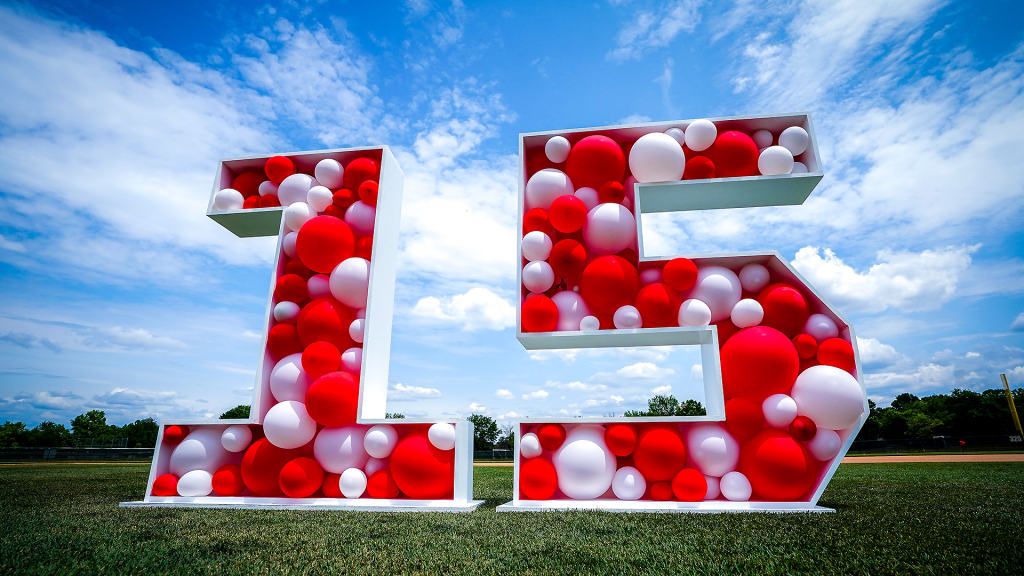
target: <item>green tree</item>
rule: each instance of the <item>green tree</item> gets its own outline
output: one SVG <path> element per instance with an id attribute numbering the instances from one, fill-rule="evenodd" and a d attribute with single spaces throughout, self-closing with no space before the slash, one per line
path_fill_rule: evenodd
<path id="1" fill-rule="evenodd" d="M 862 427 L 855 440 L 876 440 L 880 438 L 880 418 L 878 410 L 875 403 L 870 399 L 868 400 L 869 410 L 869 416 Z"/>
<path id="2" fill-rule="evenodd" d="M 624 416 L 629 417 L 660 416 L 693 416 L 706 415 L 706 410 L 699 401 L 689 399 L 681 403 L 672 395 L 656 395 L 648 401 L 648 411 L 638 411 L 630 410 L 625 412 Z"/>
<path id="3" fill-rule="evenodd" d="M 706 415 L 706 410 L 698 400 L 688 399 L 677 408 L 676 415 L 679 416 L 701 416 Z"/>
<path id="4" fill-rule="evenodd" d="M 935 435 L 936 430 L 943 426 L 944 422 L 937 418 L 918 412 L 911 412 L 907 420 L 907 436 L 914 438 L 929 438 Z"/>
<path id="5" fill-rule="evenodd" d="M 918 397 L 909 393 L 901 393 L 895 397 L 891 404 L 892 408 L 898 411 L 902 411 L 910 407 L 921 400 Z"/>
<path id="6" fill-rule="evenodd" d="M 29 440 L 26 444 L 35 447 L 62 447 L 71 446 L 75 443 L 72 434 L 64 425 L 55 423 L 50 421 L 44 421 L 27 433 Z"/>
<path id="7" fill-rule="evenodd" d="M 145 418 L 125 425 L 119 428 L 119 436 L 127 438 L 127 447 L 148 448 L 155 446 L 159 426 L 153 418 Z"/>
<path id="8" fill-rule="evenodd" d="M 18 447 L 23 446 L 26 440 L 27 429 L 25 424 L 21 422 L 12 422 L 8 421 L 0 426 L 0 447 Z"/>
<path id="9" fill-rule="evenodd" d="M 474 424 L 474 450 L 489 450 L 493 448 L 498 439 L 499 431 L 497 424 L 492 418 L 479 414 L 472 414 L 467 419 Z"/>
<path id="10" fill-rule="evenodd" d="M 507 424 L 500 427 L 498 439 L 496 444 L 498 448 L 502 448 L 510 450 L 514 450 L 515 434 L 514 436 L 515 427 L 511 424 Z"/>
<path id="11" fill-rule="evenodd" d="M 71 422 L 72 432 L 76 441 L 76 443 L 82 439 L 89 438 L 105 438 L 110 437 L 111 427 L 106 423 L 105 411 L 93 410 L 87 413 L 76 416 Z"/>
<path id="12" fill-rule="evenodd" d="M 218 417 L 221 419 L 245 419 L 249 418 L 250 410 L 250 405 L 239 405 L 225 412 Z"/>

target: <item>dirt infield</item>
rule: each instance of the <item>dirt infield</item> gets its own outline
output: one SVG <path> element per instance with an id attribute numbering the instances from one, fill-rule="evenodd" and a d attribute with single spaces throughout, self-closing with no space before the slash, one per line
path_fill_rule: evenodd
<path id="1" fill-rule="evenodd" d="M 1024 454 L 1017 453 L 1015 454 L 960 454 L 930 455 L 926 454 L 918 455 L 884 456 L 848 456 L 843 459 L 843 463 L 927 463 L 931 462 L 940 463 L 963 462 L 1024 462 Z"/>

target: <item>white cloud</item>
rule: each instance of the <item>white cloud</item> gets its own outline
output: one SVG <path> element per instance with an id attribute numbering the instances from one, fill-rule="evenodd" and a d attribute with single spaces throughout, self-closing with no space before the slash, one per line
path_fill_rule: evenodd
<path id="1" fill-rule="evenodd" d="M 903 355 L 898 353 L 892 345 L 885 344 L 874 338 L 863 338 L 857 337 L 857 343 L 861 360 L 865 370 L 870 370 L 888 367 L 905 358 Z"/>
<path id="2" fill-rule="evenodd" d="M 698 381 L 703 381 L 703 368 L 702 364 L 694 364 L 691 368 L 691 379 Z"/>
<path id="3" fill-rule="evenodd" d="M 554 388 L 582 392 L 587 392 L 598 391 L 607 389 L 607 386 L 602 384 L 588 384 L 578 381 L 566 383 L 555 381 L 548 381 L 545 386 Z"/>
<path id="4" fill-rule="evenodd" d="M 656 395 L 664 395 L 669 394 L 672 390 L 672 385 L 662 385 L 664 386 L 659 386 L 652 389 L 651 392 Z"/>
<path id="5" fill-rule="evenodd" d="M 498 421 L 507 420 L 511 420 L 523 418 L 523 415 L 520 414 L 513 411 L 497 416 L 496 420 Z"/>
<path id="6" fill-rule="evenodd" d="M 180 340 L 170 337 L 153 335 L 149 331 L 140 328 L 132 329 L 126 329 L 119 326 L 113 327 L 98 327 L 93 329 L 82 338 L 82 343 L 90 348 L 107 349 L 116 348 L 137 350 L 144 349 L 181 350 L 189 347 Z"/>
<path id="7" fill-rule="evenodd" d="M 475 287 L 463 294 L 441 299 L 431 296 L 420 299 L 413 308 L 412 313 L 421 317 L 461 324 L 463 330 L 472 331 L 483 329 L 502 330 L 515 324 L 516 309 L 507 301 L 485 288 Z"/>
<path id="8" fill-rule="evenodd" d="M 512 400 L 516 397 L 512 392 L 506 389 L 500 389 L 494 394 L 498 399 L 505 400 Z"/>
<path id="9" fill-rule="evenodd" d="M 654 364 L 649 362 L 641 362 L 624 367 L 616 371 L 616 375 L 624 378 L 637 379 L 656 379 L 671 375 L 675 373 L 674 369 L 666 368 L 661 368 Z"/>
<path id="10" fill-rule="evenodd" d="M 8 251 L 13 252 L 24 252 L 27 250 L 25 246 L 19 242 L 11 240 L 9 240 L 2 235 L 0 235 L 0 250 Z"/>
<path id="11" fill-rule="evenodd" d="M 608 52 L 607 59 L 618 62 L 634 59 L 638 61 L 644 53 L 653 49 L 666 46 L 682 32 L 691 32 L 700 21 L 699 9 L 704 0 L 675 0 L 662 6 L 655 12 L 645 10 L 638 13 L 634 19 L 620 30 L 616 38 L 616 48 Z"/>
<path id="12" fill-rule="evenodd" d="M 404 385 L 401 383 L 396 383 L 393 388 L 388 390 L 388 400 L 407 400 L 431 398 L 436 398 L 441 396 L 441 391 L 432 388 Z"/>
<path id="13" fill-rule="evenodd" d="M 478 404 L 474 402 L 469 405 L 468 410 L 473 413 L 487 413 L 487 408 Z"/>
<path id="14" fill-rule="evenodd" d="M 927 363 L 909 371 L 897 372 L 869 373 L 864 376 L 865 387 L 871 391 L 888 390 L 893 390 L 901 392 L 914 392 L 932 390 L 948 390 L 954 387 L 955 377 L 953 366 L 945 366 L 933 363 Z"/>
<path id="15" fill-rule="evenodd" d="M 523 395 L 522 398 L 525 400 L 545 400 L 550 395 L 546 390 L 540 389 Z"/>
<path id="16" fill-rule="evenodd" d="M 1013 320 L 1010 326 L 1010 330 L 1016 332 L 1024 331 L 1024 312 L 1022 312 Z"/>
<path id="17" fill-rule="evenodd" d="M 1011 382 L 1024 382 L 1024 366 L 1018 366 L 1006 372 L 1007 379 Z"/>
<path id="18" fill-rule="evenodd" d="M 530 359 L 537 361 L 545 361 L 551 358 L 558 358 L 562 360 L 567 364 L 574 363 L 581 349 L 554 349 L 552 350 L 527 350 Z"/>

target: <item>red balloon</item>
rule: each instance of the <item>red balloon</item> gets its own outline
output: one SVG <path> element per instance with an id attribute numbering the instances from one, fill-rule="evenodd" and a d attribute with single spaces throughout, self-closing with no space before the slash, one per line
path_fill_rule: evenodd
<path id="1" fill-rule="evenodd" d="M 650 489 L 651 499 L 657 501 L 672 501 L 674 496 L 671 484 L 666 481 L 660 481 L 653 484 Z"/>
<path id="2" fill-rule="evenodd" d="M 671 485 L 673 493 L 678 500 L 686 502 L 694 502 L 703 500 L 707 494 L 708 487 L 706 479 L 700 472 L 692 468 L 688 468 L 680 471 L 673 477 Z"/>
<path id="3" fill-rule="evenodd" d="M 260 197 L 259 202 L 259 208 L 279 207 L 281 205 L 279 200 L 276 196 L 268 194 Z"/>
<path id="4" fill-rule="evenodd" d="M 171 445 L 176 445 L 182 441 L 189 433 L 189 428 L 185 426 L 172 425 L 165 427 L 163 437 L 164 442 Z"/>
<path id="5" fill-rule="evenodd" d="M 351 190 L 343 188 L 334 192 L 332 199 L 332 204 L 343 211 L 346 210 L 360 198 Z"/>
<path id="6" fill-rule="evenodd" d="M 714 324 L 718 329 L 719 347 L 722 348 L 727 340 L 739 331 L 739 328 L 734 325 L 730 319 L 726 319 Z"/>
<path id="7" fill-rule="evenodd" d="M 817 479 L 817 467 L 814 459 L 803 444 L 794 439 L 785 431 L 773 428 L 767 428 L 743 444 L 741 450 L 739 469 L 750 481 L 755 499 L 772 501 L 793 501 L 803 498 L 811 488 Z"/>
<path id="8" fill-rule="evenodd" d="M 554 330 L 557 324 L 558 316 L 558 311 L 556 306 L 549 296 L 541 295 L 536 295 L 526 299 L 522 306 L 521 316 L 522 332 L 550 332 Z"/>
<path id="9" fill-rule="evenodd" d="M 279 474 L 279 482 L 281 491 L 287 496 L 293 498 L 305 498 L 313 495 L 320 487 L 323 481 L 324 475 L 323 469 L 314 459 L 306 457 L 299 457 L 288 462 L 281 470 Z"/>
<path id="10" fill-rule="evenodd" d="M 609 137 L 601 135 L 592 135 L 584 138 L 578 142 L 572 147 L 566 163 L 565 171 L 575 188 L 587 187 L 598 189 L 607 181 L 623 181 L 626 163 L 624 153 L 617 143 Z"/>
<path id="11" fill-rule="evenodd" d="M 787 337 L 792 338 L 801 332 L 809 314 L 807 302 L 801 292 L 794 287 L 783 283 L 777 283 L 765 287 L 756 298 L 762 306 L 765 313 L 761 325 L 774 328 L 784 333 Z"/>
<path id="12" fill-rule="evenodd" d="M 340 489 L 340 474 L 329 473 L 325 473 L 321 489 L 325 497 L 330 498 L 343 498 L 344 496 Z"/>
<path id="13" fill-rule="evenodd" d="M 341 367 L 341 353 L 336 346 L 328 342 L 319 341 L 313 343 L 306 347 L 302 354 L 301 361 L 303 369 L 311 378 L 318 378 L 325 374 L 336 371 Z"/>
<path id="14" fill-rule="evenodd" d="M 817 428 L 815 423 L 808 416 L 798 416 L 791 424 L 789 428 L 789 432 L 796 440 L 803 441 L 810 441 L 816 434 Z"/>
<path id="15" fill-rule="evenodd" d="M 245 485 L 242 479 L 241 468 L 238 464 L 226 464 L 218 469 L 213 475 L 212 480 L 213 491 L 219 496 L 232 497 L 240 495 L 245 490 Z"/>
<path id="16" fill-rule="evenodd" d="M 329 274 L 343 261 L 354 255 L 355 237 L 349 225 L 342 220 L 331 216 L 317 216 L 306 222 L 299 230 L 296 240 L 296 249 L 302 263 L 315 272 Z"/>
<path id="17" fill-rule="evenodd" d="M 605 434 L 605 441 L 610 451 L 617 456 L 622 457 L 628 456 L 633 453 L 637 443 L 637 434 L 633 427 L 627 424 L 612 424 L 607 427 Z"/>
<path id="18" fill-rule="evenodd" d="M 726 417 L 725 427 L 740 443 L 761 431 L 764 427 L 764 418 L 761 404 L 744 397 L 736 397 L 727 401 L 725 405 Z"/>
<path id="19" fill-rule="evenodd" d="M 289 260 L 284 267 L 285 274 L 293 274 L 302 277 L 307 283 L 309 279 L 314 273 L 299 260 Z"/>
<path id="20" fill-rule="evenodd" d="M 599 193 L 599 199 L 601 203 L 621 203 L 625 197 L 625 190 L 622 183 L 615 181 L 608 181 L 603 184 L 598 191 Z"/>
<path id="21" fill-rule="evenodd" d="M 274 293 L 275 299 L 279 302 L 284 301 L 293 302 L 300 305 L 308 301 L 307 284 L 306 280 L 299 275 L 286 273 L 279 277 L 276 284 Z"/>
<path id="22" fill-rule="evenodd" d="M 716 177 L 724 178 L 729 177 L 754 176 L 759 174 L 758 164 L 759 152 L 757 147 L 750 136 L 738 131 L 726 131 L 718 135 L 715 142 L 711 148 L 705 152 L 714 164 Z"/>
<path id="23" fill-rule="evenodd" d="M 805 359 L 814 357 L 817 352 L 818 346 L 815 338 L 808 334 L 797 334 L 792 340 L 800 358 Z"/>
<path id="24" fill-rule="evenodd" d="M 816 357 L 811 357 L 813 358 L 801 359 L 800 364 L 800 371 L 801 373 L 805 370 L 811 367 L 819 365 Z"/>
<path id="25" fill-rule="evenodd" d="M 255 196 L 259 196 L 259 186 L 265 179 L 265 174 L 258 171 L 246 171 L 240 173 L 233 179 L 231 187 L 239 192 L 247 199 Z"/>
<path id="26" fill-rule="evenodd" d="M 332 427 L 347 425 L 355 422 L 357 413 L 359 384 L 358 376 L 347 372 L 342 371 L 328 373 L 316 379 L 307 390 L 305 398 L 306 409 L 310 417 L 319 424 Z"/>
<path id="27" fill-rule="evenodd" d="M 817 352 L 817 359 L 820 364 L 832 366 L 851 372 L 855 369 L 855 357 L 852 345 L 848 342 L 840 338 L 828 338 L 819 345 Z"/>
<path id="28" fill-rule="evenodd" d="M 584 247 L 578 241 L 571 239 L 564 239 L 555 243 L 549 256 L 548 261 L 555 275 L 575 284 L 579 282 L 586 266 L 587 255 Z"/>
<path id="29" fill-rule="evenodd" d="M 662 283 L 652 283 L 642 288 L 636 297 L 635 304 L 646 326 L 651 325 L 674 326 L 678 325 L 678 315 L 682 300 L 679 292 Z"/>
<path id="30" fill-rule="evenodd" d="M 665 264 L 663 271 L 663 279 L 664 283 L 676 290 L 687 290 L 693 286 L 696 281 L 698 272 L 696 266 L 691 260 L 684 258 L 674 258 Z"/>
<path id="31" fill-rule="evenodd" d="M 241 471 L 242 479 L 248 489 L 258 496 L 263 497 L 279 497 L 283 496 L 279 482 L 280 471 L 290 461 L 300 456 L 299 449 L 284 449 L 274 446 L 264 437 L 251 444 L 244 454 L 241 465 Z"/>
<path id="32" fill-rule="evenodd" d="M 354 257 L 362 258 L 368 261 L 371 260 L 372 253 L 373 235 L 360 237 L 356 242 Z"/>
<path id="33" fill-rule="evenodd" d="M 559 448 L 566 438 L 566 433 L 565 428 L 560 424 L 551 423 L 541 425 L 536 433 L 543 449 L 549 451 L 553 451 Z"/>
<path id="34" fill-rule="evenodd" d="M 304 348 L 300 340 L 296 326 L 293 324 L 280 323 L 275 325 L 269 330 L 267 347 L 275 358 L 282 358 L 289 355 L 301 352 Z"/>
<path id="35" fill-rule="evenodd" d="M 178 479 L 172 474 L 167 473 L 160 476 L 155 479 L 153 484 L 152 491 L 152 496 L 171 497 L 178 496 L 177 489 L 177 483 Z"/>
<path id="36" fill-rule="evenodd" d="M 376 182 L 379 180 L 379 167 L 376 161 L 369 158 L 357 158 L 349 163 L 344 169 L 343 180 L 344 188 L 349 190 L 358 191 L 360 186 L 363 182 L 368 180 Z"/>
<path id="37" fill-rule="evenodd" d="M 560 169 L 559 165 L 551 161 L 547 158 L 545 150 L 542 149 L 529 155 L 527 161 L 527 168 L 528 176 L 531 176 L 535 173 L 543 169 L 551 168 Z"/>
<path id="38" fill-rule="evenodd" d="M 251 196 L 244 199 L 243 205 L 242 209 L 251 209 L 258 208 L 259 206 L 260 197 L 258 196 Z"/>
<path id="39" fill-rule="evenodd" d="M 426 430 L 409 434 L 399 441 L 390 458 L 390 470 L 399 489 L 411 499 L 448 499 L 453 497 L 454 483 L 454 450 L 439 450 L 429 441 Z"/>
<path id="40" fill-rule="evenodd" d="M 355 319 L 354 313 L 347 307 L 331 297 L 326 297 L 314 300 L 305 306 L 300 313 L 297 322 L 298 335 L 304 347 L 317 341 L 326 341 L 335 345 L 338 349 L 344 351 L 356 345 L 349 335 L 349 327 Z"/>
<path id="41" fill-rule="evenodd" d="M 523 497 L 533 500 L 547 500 L 554 494 L 557 488 L 557 473 L 552 463 L 545 458 L 537 457 L 525 461 L 520 464 L 519 485 Z"/>
<path id="42" fill-rule="evenodd" d="M 724 392 L 727 399 L 742 396 L 759 403 L 770 395 L 788 393 L 792 386 L 799 372 L 799 357 L 791 340 L 774 328 L 762 326 L 756 326 L 741 330 L 731 337 L 721 349 L 721 361 Z"/>
<path id="43" fill-rule="evenodd" d="M 683 178 L 684 180 L 707 179 L 716 177 L 716 168 L 714 163 L 708 158 L 704 156 L 694 156 L 686 162 Z"/>
<path id="44" fill-rule="evenodd" d="M 600 314 L 613 314 L 619 307 L 633 304 L 640 287 L 639 275 L 635 267 L 626 260 L 618 256 L 602 256 L 592 261 L 584 270 L 581 280 L 581 293 L 591 309 Z"/>
<path id="45" fill-rule="evenodd" d="M 370 498 L 392 499 L 399 497 L 399 489 L 390 471 L 388 470 L 378 470 L 368 478 L 366 492 Z"/>
<path id="46" fill-rule="evenodd" d="M 524 213 L 523 232 L 524 236 L 530 232 L 535 231 L 540 231 L 549 234 L 552 230 L 548 212 L 541 208 L 534 208 Z"/>
<path id="47" fill-rule="evenodd" d="M 359 199 L 371 206 L 377 206 L 378 190 L 379 186 L 377 182 L 367 180 L 360 184 L 358 190 Z"/>
<path id="48" fill-rule="evenodd" d="M 666 427 L 660 426 L 652 426 L 640 432 L 636 447 L 633 452 L 633 457 L 635 465 L 647 481 L 659 481 L 671 479 L 685 465 L 685 450 L 683 442 L 678 433 Z"/>
<path id="49" fill-rule="evenodd" d="M 265 167 L 265 172 L 268 179 L 279 184 L 287 177 L 296 173 L 296 169 L 293 163 L 289 158 L 281 156 L 276 156 L 267 160 Z"/>
<path id="50" fill-rule="evenodd" d="M 332 204 L 327 206 L 323 211 L 323 215 L 337 218 L 344 219 L 345 214 L 346 210 L 340 208 L 336 205 L 332 203 Z"/>
<path id="51" fill-rule="evenodd" d="M 564 195 L 555 199 L 551 205 L 548 213 L 550 222 L 553 228 L 561 232 L 567 233 L 571 233 L 581 229 L 586 221 L 587 213 L 586 207 L 582 200 L 573 195 Z"/>

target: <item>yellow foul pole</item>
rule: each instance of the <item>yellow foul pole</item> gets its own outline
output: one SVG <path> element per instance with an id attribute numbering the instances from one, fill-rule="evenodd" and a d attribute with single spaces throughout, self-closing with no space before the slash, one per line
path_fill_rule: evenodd
<path id="1" fill-rule="evenodd" d="M 1002 382 L 1003 382 L 1009 405 L 1010 411 L 1012 415 L 1014 422 L 1016 428 L 1021 435 L 1024 436 L 1024 430 L 1022 430 L 1019 418 L 1015 406 L 1014 400 L 1005 374 L 1001 374 Z"/>

